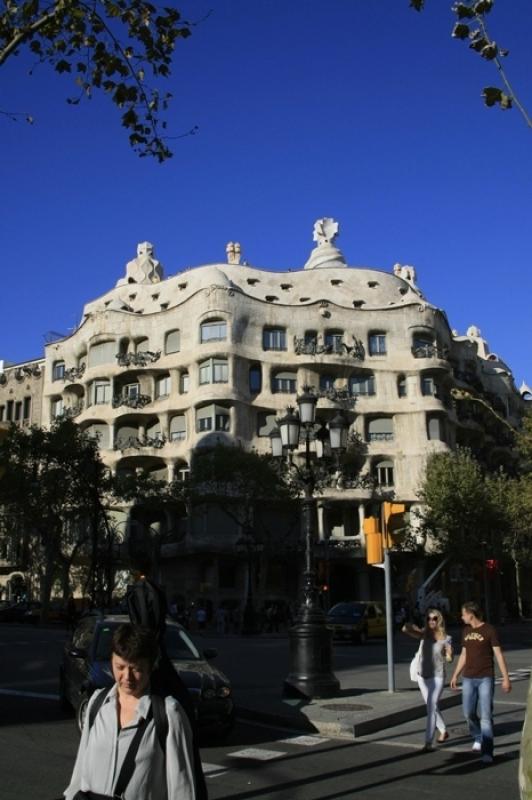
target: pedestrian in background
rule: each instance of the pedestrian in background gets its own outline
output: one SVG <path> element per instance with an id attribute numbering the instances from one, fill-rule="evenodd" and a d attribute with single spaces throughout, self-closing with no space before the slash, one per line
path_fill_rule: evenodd
<path id="1" fill-rule="evenodd" d="M 432 608 L 427 611 L 424 628 L 411 623 L 405 623 L 402 628 L 403 632 L 420 641 L 417 673 L 417 682 L 427 707 L 427 719 L 423 752 L 429 752 L 433 750 L 433 742 L 436 728 L 439 732 L 437 742 L 442 743 L 450 737 L 439 708 L 439 701 L 445 684 L 445 663 L 452 661 L 453 656 L 452 641 L 446 630 L 444 618 L 439 610 Z"/>
<path id="2" fill-rule="evenodd" d="M 494 685 L 494 656 L 497 662 L 502 678 L 501 688 L 506 694 L 512 690 L 506 663 L 495 628 L 484 621 L 480 606 L 474 602 L 463 603 L 461 617 L 465 626 L 462 636 L 462 648 L 450 684 L 452 689 L 457 689 L 458 678 L 462 674 L 462 697 L 463 713 L 473 740 L 473 751 L 481 752 L 483 764 L 493 763 L 493 707 Z"/>

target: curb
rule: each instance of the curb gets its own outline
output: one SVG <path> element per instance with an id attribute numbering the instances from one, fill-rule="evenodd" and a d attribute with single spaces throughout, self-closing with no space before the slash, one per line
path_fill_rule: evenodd
<path id="1" fill-rule="evenodd" d="M 354 739 L 424 717 L 426 713 L 426 706 L 424 702 L 410 707 L 368 718 L 355 721 L 350 717 L 329 721 L 309 718 L 301 711 L 300 718 L 296 719 L 289 715 L 278 714 L 242 706 L 236 706 L 236 714 L 238 718 L 247 721 L 253 721 L 301 733 L 319 733 L 329 737 Z M 440 702 L 440 708 L 444 710 L 461 704 L 461 693 L 443 698 Z"/>

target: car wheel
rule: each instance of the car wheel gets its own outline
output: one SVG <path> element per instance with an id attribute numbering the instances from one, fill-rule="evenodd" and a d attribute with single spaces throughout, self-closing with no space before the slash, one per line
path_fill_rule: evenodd
<path id="1" fill-rule="evenodd" d="M 59 673 L 59 697 L 61 706 L 63 710 L 68 711 L 72 711 L 72 707 L 69 701 L 67 696 L 66 689 L 64 673 L 62 668 L 60 668 Z"/>
<path id="2" fill-rule="evenodd" d="M 89 699 L 85 694 L 82 697 L 76 713 L 76 720 L 80 734 L 82 732 L 85 721 Z"/>

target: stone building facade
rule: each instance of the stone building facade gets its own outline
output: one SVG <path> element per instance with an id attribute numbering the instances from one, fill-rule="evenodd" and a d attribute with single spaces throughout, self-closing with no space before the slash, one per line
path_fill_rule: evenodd
<path id="1" fill-rule="evenodd" d="M 65 413 L 73 416 L 78 424 L 99 437 L 102 456 L 111 471 L 146 469 L 159 478 L 185 477 L 195 448 L 222 441 L 269 453 L 271 428 L 306 385 L 319 392 L 318 416 L 325 425 L 338 411 L 338 397 L 351 397 L 350 428 L 365 444 L 365 471 L 385 494 L 413 508 L 427 456 L 463 444 L 489 451 L 494 459 L 509 459 L 508 432 L 519 423 L 522 402 L 509 369 L 472 326 L 464 336 L 450 329 L 445 313 L 422 296 L 413 267 L 396 264 L 390 272 L 349 266 L 335 243 L 339 227 L 332 219 L 321 219 L 314 226 L 315 246 L 303 268 L 277 273 L 242 263 L 239 243 L 228 243 L 226 262 L 194 267 L 166 278 L 149 242 L 141 244 L 113 289 L 85 306 L 81 323 L 72 334 L 46 346 L 44 362 L 32 362 L 0 373 L 0 406 L 6 419 L 14 419 L 16 403 L 25 403 L 23 387 L 31 386 L 31 419 L 46 426 Z M 212 508 L 185 521 L 167 519 L 144 523 L 182 529 L 178 544 L 168 546 L 164 578 L 168 588 L 188 602 L 201 596 L 214 604 L 235 602 L 242 596 L 246 567 L 233 551 L 238 530 Z M 319 496 L 318 522 L 322 568 L 334 599 L 381 594 L 379 571 L 366 567 L 362 523 L 376 497 L 369 489 L 338 485 Z M 257 571 L 258 588 L 266 600 L 282 596 L 289 586 L 294 595 L 295 560 L 281 556 Z M 131 510 L 122 509 L 124 531 L 131 529 Z M 20 369 L 29 373 L 20 381 Z"/>

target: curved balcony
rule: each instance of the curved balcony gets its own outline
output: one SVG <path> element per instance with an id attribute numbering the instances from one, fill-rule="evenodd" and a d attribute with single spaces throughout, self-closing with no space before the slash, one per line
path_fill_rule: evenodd
<path id="1" fill-rule="evenodd" d="M 161 355 L 161 350 L 157 351 L 143 351 L 136 353 L 116 353 L 117 366 L 122 367 L 128 367 L 132 366 L 142 368 L 144 368 L 154 363 L 160 359 Z"/>
<path id="2" fill-rule="evenodd" d="M 140 409 L 152 403 L 152 397 L 141 393 L 132 396 L 122 395 L 114 395 L 112 401 L 112 407 L 115 409 L 124 406 L 134 409 Z"/>
<path id="3" fill-rule="evenodd" d="M 363 361 L 366 355 L 364 346 L 362 342 L 352 335 L 352 344 L 350 345 L 342 341 L 324 342 L 320 336 L 313 339 L 307 340 L 303 337 L 294 336 L 294 351 L 296 355 L 323 356 L 339 356 L 350 360 Z"/>

